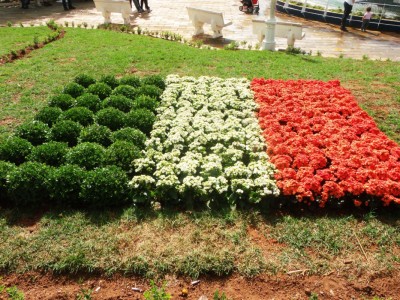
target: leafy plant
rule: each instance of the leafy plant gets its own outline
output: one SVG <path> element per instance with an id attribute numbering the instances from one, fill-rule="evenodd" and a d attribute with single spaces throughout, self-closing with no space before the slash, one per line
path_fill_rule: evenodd
<path id="1" fill-rule="evenodd" d="M 159 75 L 148 75 L 150 76 L 145 76 L 142 80 L 142 85 L 154 85 L 163 90 L 165 89 L 166 85 L 165 86 L 165 81 L 163 77 Z"/>
<path id="2" fill-rule="evenodd" d="M 133 105 L 133 100 L 130 99 L 122 95 L 111 95 L 111 96 L 105 99 L 102 103 L 102 107 L 105 108 L 109 107 L 113 107 L 122 111 L 123 112 L 129 112 L 131 109 Z"/>
<path id="3" fill-rule="evenodd" d="M 88 93 L 91 93 L 95 95 L 98 95 L 101 100 L 105 99 L 106 98 L 110 95 L 112 91 L 111 87 L 106 84 L 102 82 L 98 82 L 98 83 L 93 84 L 88 87 L 87 90 Z"/>
<path id="4" fill-rule="evenodd" d="M 115 108 L 111 107 L 110 108 L 106 108 L 101 110 L 97 112 L 96 117 L 95 117 L 98 124 L 105 126 L 106 126 L 112 130 L 117 130 L 121 128 L 125 125 L 126 115 L 121 111 Z"/>
<path id="5" fill-rule="evenodd" d="M 135 128 L 126 127 L 112 133 L 112 134 L 111 138 L 113 142 L 120 141 L 125 141 L 133 143 L 136 146 L 140 149 L 144 149 L 145 145 L 145 142 L 147 138 L 145 134 L 141 131 Z"/>
<path id="6" fill-rule="evenodd" d="M 150 282 L 150 289 L 145 291 L 143 295 L 146 300 L 167 300 L 172 299 L 172 296 L 168 293 L 167 293 L 165 289 L 166 287 L 166 283 L 163 283 L 161 287 L 158 287 L 152 279 Z"/>
<path id="7" fill-rule="evenodd" d="M 81 75 L 77 75 L 74 79 L 74 83 L 75 82 L 80 85 L 84 87 L 85 88 L 89 87 L 91 85 L 96 83 L 96 80 L 91 76 L 84 74 L 79 74 Z"/>
<path id="8" fill-rule="evenodd" d="M 223 291 L 221 295 L 220 295 L 218 290 L 217 289 L 214 293 L 213 298 L 213 300 L 228 300 L 228 299 L 224 292 Z"/>
<path id="9" fill-rule="evenodd" d="M 64 112 L 60 115 L 60 120 L 70 120 L 78 123 L 82 125 L 83 126 L 87 126 L 93 123 L 94 119 L 94 115 L 92 111 L 85 107 L 74 107 Z"/>
<path id="10" fill-rule="evenodd" d="M 108 127 L 96 124 L 87 127 L 82 130 L 80 134 L 79 141 L 82 142 L 90 142 L 97 143 L 105 147 L 108 147 L 111 143 L 111 131 Z"/>
<path id="11" fill-rule="evenodd" d="M 77 83 L 73 82 L 66 84 L 62 92 L 64 94 L 68 94 L 72 96 L 74 98 L 76 98 L 80 96 L 85 92 L 85 88 L 81 85 Z"/>
<path id="12" fill-rule="evenodd" d="M 141 81 L 140 77 L 133 75 L 126 75 L 120 79 L 120 84 L 123 85 L 128 85 L 133 87 L 136 88 L 141 86 Z"/>
<path id="13" fill-rule="evenodd" d="M 101 100 L 98 95 L 90 94 L 91 93 L 86 93 L 76 98 L 76 107 L 85 107 L 89 109 L 93 112 L 97 112 L 100 107 Z"/>
<path id="14" fill-rule="evenodd" d="M 50 127 L 52 127 L 56 122 L 62 112 L 61 108 L 57 107 L 45 107 L 39 111 L 35 116 L 35 120 L 40 121 L 46 124 Z"/>
<path id="15" fill-rule="evenodd" d="M 74 99 L 71 95 L 67 94 L 60 94 L 58 95 L 57 95 L 50 97 L 48 105 L 51 107 L 58 107 L 64 111 L 64 110 L 68 110 L 69 108 L 73 107 L 74 103 Z"/>
<path id="16" fill-rule="evenodd" d="M 16 286 L 11 286 L 13 287 L 6 288 L 6 292 L 8 296 L 11 300 L 24 300 L 25 298 L 25 296 L 23 292 L 19 290 Z"/>
<path id="17" fill-rule="evenodd" d="M 25 162 L 26 158 L 31 152 L 33 147 L 31 143 L 28 141 L 19 137 L 10 137 L 0 144 L 0 160 L 2 160 L 14 163 L 18 165 Z"/>
<path id="18" fill-rule="evenodd" d="M 145 108 L 155 113 L 156 111 L 157 106 L 158 108 L 159 103 L 156 99 L 146 95 L 142 95 L 138 97 L 137 97 L 134 102 L 133 105 L 135 108 Z"/>
<path id="19" fill-rule="evenodd" d="M 149 96 L 158 100 L 160 100 L 161 95 L 163 91 L 161 89 L 154 85 L 144 85 L 137 89 L 137 95 L 145 95 Z"/>
<path id="20" fill-rule="evenodd" d="M 78 138 L 82 129 L 82 127 L 79 123 L 69 120 L 64 120 L 57 123 L 51 128 L 49 136 L 49 140 L 55 141 L 64 142 L 68 143 L 69 146 L 73 146 L 77 144 Z"/>
<path id="21" fill-rule="evenodd" d="M 68 150 L 68 146 L 66 143 L 56 142 L 49 142 L 33 148 L 32 152 L 28 157 L 29 161 L 34 161 L 46 164 L 52 166 L 58 166 L 64 163 L 66 154 Z"/>
<path id="22" fill-rule="evenodd" d="M 129 142 L 125 141 L 117 141 L 111 145 L 106 151 L 107 161 L 108 164 L 115 165 L 119 167 L 129 173 L 133 173 L 132 163 L 134 159 L 141 157 L 140 149 L 133 144 Z"/>
<path id="23" fill-rule="evenodd" d="M 7 188 L 7 177 L 8 173 L 15 169 L 17 167 L 13 164 L 8 162 L 2 161 L 0 161 L 0 203 L 6 203 L 7 199 L 8 201 Z M 0 293 L 1 295 L 1 290 Z"/>
<path id="24" fill-rule="evenodd" d="M 136 96 L 138 93 L 137 89 L 129 85 L 120 85 L 113 90 L 112 94 L 115 95 L 122 95 L 128 98 L 133 100 Z"/>
<path id="25" fill-rule="evenodd" d="M 78 294 L 77 295 L 77 300 L 88 300 L 92 299 L 92 298 L 91 294 L 92 296 L 93 290 L 91 289 L 85 289 L 81 287 L 81 288 Z"/>
<path id="26" fill-rule="evenodd" d="M 239 45 L 238 42 L 234 41 L 231 42 L 227 45 L 224 46 L 224 50 L 237 50 L 239 49 Z"/>
<path id="27" fill-rule="evenodd" d="M 27 140 L 34 145 L 39 145 L 45 142 L 50 129 L 48 125 L 42 122 L 38 121 L 32 121 L 23 124 L 18 127 L 17 128 L 15 134 L 20 137 Z"/>
<path id="28" fill-rule="evenodd" d="M 110 75 L 104 75 L 100 78 L 99 82 L 102 82 L 108 85 L 113 89 L 114 89 L 120 84 L 119 80 L 114 77 L 116 76 Z"/>
<path id="29" fill-rule="evenodd" d="M 126 124 L 127 126 L 137 128 L 146 134 L 149 134 L 152 128 L 153 124 L 155 120 L 155 116 L 154 113 L 147 109 L 142 108 L 144 109 L 136 109 L 127 114 L 126 119 Z"/>
<path id="30" fill-rule="evenodd" d="M 66 158 L 66 162 L 70 164 L 74 164 L 86 169 L 89 170 L 102 166 L 105 160 L 105 150 L 100 144 L 94 143 L 85 142 L 80 144 L 73 148 L 67 153 Z"/>

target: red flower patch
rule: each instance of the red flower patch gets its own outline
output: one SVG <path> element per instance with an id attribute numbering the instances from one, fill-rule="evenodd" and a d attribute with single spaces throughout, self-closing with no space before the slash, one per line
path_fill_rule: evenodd
<path id="1" fill-rule="evenodd" d="M 313 201 L 317 198 L 322 208 L 329 199 L 336 199 L 351 195 L 356 207 L 362 204 L 358 196 L 364 194 L 381 198 L 385 205 L 395 202 L 400 204 L 400 147 L 380 131 L 371 117 L 359 107 L 351 93 L 340 86 L 339 80 L 326 82 L 301 80 L 293 81 L 254 79 L 251 85 L 260 108 L 258 116 L 260 125 L 268 146 L 268 153 L 279 171 L 275 176 L 279 187 L 284 195 L 294 195 L 300 201 Z"/>

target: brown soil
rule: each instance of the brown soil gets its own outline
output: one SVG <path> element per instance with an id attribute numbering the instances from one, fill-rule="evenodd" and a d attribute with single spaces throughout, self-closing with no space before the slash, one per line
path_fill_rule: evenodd
<path id="1" fill-rule="evenodd" d="M 213 299 L 214 293 L 218 290 L 220 294 L 224 293 L 230 299 L 252 299 L 256 300 L 275 299 L 309 299 L 312 294 L 318 295 L 318 299 L 370 299 L 374 297 L 385 297 L 393 300 L 400 299 L 399 273 L 393 274 L 376 274 L 353 280 L 346 279 L 344 274 L 332 274 L 325 276 L 283 275 L 271 276 L 263 275 L 249 280 L 236 275 L 224 279 L 206 278 L 201 278 L 198 284 L 192 286 L 191 281 L 170 276 L 165 279 L 168 283 L 167 290 L 172 295 L 172 299 L 198 299 L 204 295 L 209 299 Z M 31 272 L 32 273 L 3 275 L 2 284 L 7 287 L 16 286 L 25 293 L 25 300 L 36 299 L 46 300 L 55 299 L 76 299 L 78 294 L 83 295 L 85 291 L 92 290 L 90 299 L 144 299 L 142 292 L 150 287 L 144 279 L 133 277 L 124 277 L 117 275 L 110 278 L 106 277 L 88 277 L 76 275 L 75 277 L 55 276 Z M 187 298 L 181 295 L 183 289 L 187 289 L 188 293 Z M 7 299 L 4 292 L 0 295 L 0 299 Z"/>

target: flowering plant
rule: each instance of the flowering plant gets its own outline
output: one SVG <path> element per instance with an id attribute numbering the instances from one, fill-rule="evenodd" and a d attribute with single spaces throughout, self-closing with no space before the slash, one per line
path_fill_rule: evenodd
<path id="1" fill-rule="evenodd" d="M 162 199 L 173 199 L 183 201 L 200 200 L 207 201 L 227 199 L 232 204 L 245 200 L 256 203 L 268 195 L 278 195 L 279 191 L 273 178 L 275 170 L 265 151 L 265 146 L 255 114 L 257 107 L 246 79 L 223 79 L 211 77 L 202 77 L 198 78 L 169 75 L 166 80 L 167 86 L 163 94 L 161 103 L 157 110 L 157 118 L 147 144 L 144 157 L 134 161 L 136 172 L 142 175 L 133 177 L 130 184 L 139 194 L 151 185 L 155 196 Z"/>
<path id="2" fill-rule="evenodd" d="M 279 171 L 275 176 L 278 185 L 284 195 L 295 195 L 299 201 L 318 201 L 322 207 L 328 200 L 351 196 L 357 206 L 362 204 L 363 195 L 378 197 L 387 205 L 393 201 L 400 204 L 400 147 L 384 135 L 377 127 L 374 121 L 358 105 L 349 91 L 341 87 L 338 81 L 325 82 L 300 80 L 292 81 L 253 79 L 251 86 L 260 109 L 258 114 L 259 122 L 268 145 L 268 153 Z"/>

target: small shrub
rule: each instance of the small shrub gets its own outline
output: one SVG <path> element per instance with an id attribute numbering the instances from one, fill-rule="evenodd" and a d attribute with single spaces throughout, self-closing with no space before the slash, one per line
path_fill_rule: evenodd
<path id="1" fill-rule="evenodd" d="M 144 77 L 142 80 L 142 85 L 152 85 L 156 86 L 161 89 L 164 90 L 166 86 L 165 81 L 162 76 L 158 75 L 151 75 Z"/>
<path id="2" fill-rule="evenodd" d="M 130 99 L 134 100 L 137 94 L 138 96 L 138 92 L 137 89 L 131 86 L 127 85 L 121 85 L 119 86 L 113 90 L 112 95 L 122 95 Z"/>
<path id="3" fill-rule="evenodd" d="M 61 205 L 65 205 L 75 207 L 80 206 L 80 202 L 79 195 L 81 191 L 81 186 L 85 177 L 86 172 L 78 166 L 74 165 L 64 165 L 54 170 L 51 174 L 49 181 L 49 192 L 50 198 L 54 200 L 57 204 Z"/>
<path id="4" fill-rule="evenodd" d="M 18 136 L 29 141 L 33 145 L 39 145 L 45 142 L 50 129 L 48 125 L 42 122 L 38 121 L 32 121 L 23 124 L 16 128 L 16 136 Z"/>
<path id="5" fill-rule="evenodd" d="M 90 142 L 97 143 L 105 147 L 109 146 L 111 143 L 111 131 L 108 127 L 96 124 L 94 124 L 83 129 L 81 132 L 79 139 L 80 142 Z"/>
<path id="6" fill-rule="evenodd" d="M 85 107 L 74 107 L 62 113 L 60 117 L 60 120 L 70 120 L 78 123 L 82 125 L 83 126 L 87 126 L 93 123 L 94 119 L 94 115 L 92 111 Z"/>
<path id="7" fill-rule="evenodd" d="M 100 144 L 94 143 L 85 142 L 80 144 L 73 148 L 67 153 L 66 158 L 66 163 L 70 164 L 74 164 L 86 169 L 91 170 L 97 167 L 101 167 L 104 163 L 105 159 L 105 150 Z"/>
<path id="8" fill-rule="evenodd" d="M 150 289 L 145 291 L 143 295 L 146 300 L 167 300 L 172 299 L 172 296 L 168 293 L 166 291 L 166 283 L 165 283 L 160 287 L 157 286 L 153 280 L 151 280 L 150 283 Z"/>
<path id="9" fill-rule="evenodd" d="M 122 95 L 111 95 L 111 96 L 105 99 L 102 103 L 102 107 L 105 108 L 109 107 L 113 107 L 120 110 L 124 112 L 129 112 L 133 106 L 133 100 L 130 99 Z"/>
<path id="10" fill-rule="evenodd" d="M 49 136 L 49 139 L 53 141 L 66 142 L 69 146 L 73 146 L 77 144 L 78 138 L 82 129 L 82 127 L 79 123 L 69 120 L 65 120 L 57 123 L 51 128 Z"/>
<path id="11" fill-rule="evenodd" d="M 158 107 L 159 102 L 156 99 L 149 96 L 143 95 L 141 95 L 135 99 L 134 104 L 133 103 L 134 108 L 145 108 L 153 112 L 155 112 L 157 107 Z"/>
<path id="12" fill-rule="evenodd" d="M 133 75 L 126 75 L 120 79 L 120 84 L 123 85 L 128 85 L 133 87 L 136 88 L 141 86 L 141 82 L 140 77 Z"/>
<path id="13" fill-rule="evenodd" d="M 100 208 L 110 206 L 119 206 L 127 202 L 129 194 L 128 185 L 128 177 L 124 171 L 114 166 L 109 166 L 111 167 L 98 168 L 92 171 L 87 172 L 81 187 L 81 192 L 80 197 L 85 204 L 91 206 Z"/>
<path id="14" fill-rule="evenodd" d="M 96 119 L 97 123 L 101 125 L 106 126 L 112 130 L 113 131 L 117 130 L 123 127 L 125 124 L 126 114 L 121 111 L 115 108 L 109 107 L 111 108 L 106 108 L 99 111 L 96 115 Z"/>
<path id="15" fill-rule="evenodd" d="M 31 153 L 28 157 L 29 161 L 34 161 L 46 164 L 52 166 L 59 166 L 64 163 L 65 159 L 65 155 L 67 154 L 68 150 L 68 146 L 66 143 L 56 142 L 50 142 L 33 148 Z"/>
<path id="16" fill-rule="evenodd" d="M 112 75 L 104 75 L 100 78 L 99 82 L 102 82 L 106 84 L 112 88 L 113 89 L 114 89 L 120 84 L 118 79 L 114 78 L 116 77 Z"/>
<path id="17" fill-rule="evenodd" d="M 63 110 L 66 110 L 74 106 L 74 100 L 72 96 L 67 94 L 59 94 L 61 95 L 56 95 L 51 97 L 48 104 L 51 107 L 58 107 Z"/>
<path id="18" fill-rule="evenodd" d="M 151 85 L 145 85 L 137 89 L 137 95 L 145 95 L 149 96 L 158 100 L 160 100 L 161 95 L 163 91 L 159 88 L 157 86 Z"/>
<path id="19" fill-rule="evenodd" d="M 96 83 L 91 85 L 87 88 L 87 92 L 96 95 L 98 95 L 101 100 L 105 99 L 106 98 L 110 95 L 112 91 L 111 87 L 104 83 L 99 82 L 101 83 Z"/>
<path id="20" fill-rule="evenodd" d="M 50 127 L 52 127 L 57 121 L 62 112 L 62 110 L 58 107 L 45 107 L 37 113 L 35 117 L 35 120 L 40 121 L 46 124 Z"/>
<path id="21" fill-rule="evenodd" d="M 0 203 L 6 204 L 8 199 L 8 195 L 7 190 L 8 189 L 7 182 L 7 175 L 17 167 L 13 164 L 8 162 L 2 161 L 0 161 Z"/>
<path id="22" fill-rule="evenodd" d="M 17 168 L 10 172 L 8 176 L 8 189 L 11 200 L 17 205 L 36 207 L 45 203 L 48 199 L 48 192 L 47 188 L 49 176 L 52 170 L 51 167 L 41 163 L 33 162 L 27 162 L 22 164 Z"/>
<path id="23" fill-rule="evenodd" d="M 89 109 L 93 112 L 97 112 L 99 110 L 101 101 L 99 97 L 99 96 L 93 94 L 87 93 L 85 93 L 77 98 L 76 101 L 76 107 L 85 107 Z"/>
<path id="24" fill-rule="evenodd" d="M 145 142 L 147 138 L 145 134 L 139 130 L 135 128 L 133 128 L 127 127 L 114 132 L 111 137 L 111 138 L 113 142 L 120 141 L 125 141 L 133 143 L 136 146 L 140 149 L 144 149 L 145 147 Z"/>
<path id="25" fill-rule="evenodd" d="M 74 78 L 74 82 L 86 88 L 90 86 L 91 85 L 96 83 L 96 80 L 92 77 L 88 75 L 84 74 L 79 74 L 81 75 L 78 75 Z"/>
<path id="26" fill-rule="evenodd" d="M 150 110 L 146 109 L 136 109 L 127 114 L 126 120 L 126 124 L 127 126 L 137 128 L 143 132 L 148 135 L 150 132 L 152 128 L 153 124 L 155 120 L 155 115 Z"/>
<path id="27" fill-rule="evenodd" d="M 0 144 L 0 160 L 2 160 L 14 163 L 18 165 L 25 162 L 26 158 L 31 152 L 33 147 L 31 143 L 28 141 L 19 137 L 10 137 Z"/>
<path id="28" fill-rule="evenodd" d="M 139 158 L 141 155 L 140 149 L 132 143 L 125 141 L 117 141 L 111 145 L 107 150 L 107 163 L 111 165 L 115 165 L 119 167 L 125 171 L 131 174 L 133 173 L 132 164 L 133 160 Z"/>
<path id="29" fill-rule="evenodd" d="M 76 98 L 80 96 L 85 93 L 85 88 L 81 85 L 77 83 L 73 82 L 68 84 L 64 87 L 64 88 L 62 92 L 64 94 L 68 94 L 72 96 L 74 98 Z"/>
<path id="30" fill-rule="evenodd" d="M 239 43 L 235 41 L 233 41 L 227 45 L 224 46 L 224 50 L 238 50 L 239 48 Z"/>

